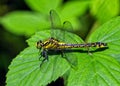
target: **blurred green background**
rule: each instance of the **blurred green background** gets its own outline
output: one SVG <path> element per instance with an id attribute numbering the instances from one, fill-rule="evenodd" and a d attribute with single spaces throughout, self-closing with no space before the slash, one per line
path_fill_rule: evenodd
<path id="1" fill-rule="evenodd" d="M 5 77 L 8 70 L 8 67 L 13 58 L 21 51 L 25 48 L 27 47 L 26 39 L 27 39 L 36 32 L 40 30 L 48 29 L 50 28 L 49 13 L 50 9 L 52 9 L 56 10 L 60 17 L 62 22 L 66 20 L 71 22 L 73 26 L 73 31 L 76 35 L 77 34 L 85 40 L 87 40 L 87 39 L 92 32 L 98 27 L 104 23 L 108 21 L 112 18 L 119 16 L 120 12 L 119 0 L 109 1 L 111 0 L 0 0 L 0 86 L 4 86 L 5 84 L 6 77 Z M 62 81 L 62 79 L 58 79 L 60 80 L 56 82 Z"/>

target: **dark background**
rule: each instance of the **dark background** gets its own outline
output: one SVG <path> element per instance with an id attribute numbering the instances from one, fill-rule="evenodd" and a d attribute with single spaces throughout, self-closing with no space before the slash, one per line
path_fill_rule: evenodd
<path id="1" fill-rule="evenodd" d="M 0 27 L 0 86 L 4 86 L 5 84 L 6 77 L 5 77 L 8 70 L 8 67 L 13 58 L 21 51 L 26 47 L 27 47 L 27 43 L 25 41 L 27 38 L 24 36 L 19 36 L 11 33 L 5 30 L 3 26 L 1 24 Z M 0 0 L 0 17 L 4 16 L 5 15 L 10 12 L 18 10 L 30 10 L 24 2 L 24 0 Z"/>

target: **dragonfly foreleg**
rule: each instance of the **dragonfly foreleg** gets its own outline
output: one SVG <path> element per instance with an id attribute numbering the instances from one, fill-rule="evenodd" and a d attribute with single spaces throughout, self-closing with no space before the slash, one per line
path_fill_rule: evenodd
<path id="1" fill-rule="evenodd" d="M 41 63 L 40 66 L 41 68 L 41 66 L 45 60 L 48 60 L 48 55 L 47 50 L 44 49 L 41 53 L 41 56 L 39 59 L 40 61 L 40 59 L 42 56 L 44 58 Z"/>
<path id="2" fill-rule="evenodd" d="M 39 51 L 40 52 L 41 52 L 40 54 L 39 52 L 39 57 L 40 55 L 39 60 L 40 62 L 40 60 L 43 55 L 42 56 L 42 52 L 40 48 Z"/>

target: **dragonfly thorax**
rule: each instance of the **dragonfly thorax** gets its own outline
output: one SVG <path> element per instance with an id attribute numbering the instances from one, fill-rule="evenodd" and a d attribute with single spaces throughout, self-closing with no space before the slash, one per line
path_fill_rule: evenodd
<path id="1" fill-rule="evenodd" d="M 40 49 L 42 48 L 47 49 L 55 49 L 59 48 L 59 44 L 62 42 L 60 42 L 56 39 L 52 37 L 47 40 L 43 42 L 41 40 L 37 42 L 37 48 Z"/>

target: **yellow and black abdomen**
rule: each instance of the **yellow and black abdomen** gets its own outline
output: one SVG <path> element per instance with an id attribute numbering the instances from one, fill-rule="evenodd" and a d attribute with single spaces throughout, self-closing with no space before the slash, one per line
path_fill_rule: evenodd
<path id="1" fill-rule="evenodd" d="M 107 47 L 107 44 L 106 43 L 98 42 L 93 42 L 95 43 L 91 43 L 81 44 L 67 44 L 63 43 L 59 44 L 59 46 L 61 49 L 68 48 L 77 48 L 90 47 L 95 47 L 100 48 Z"/>

